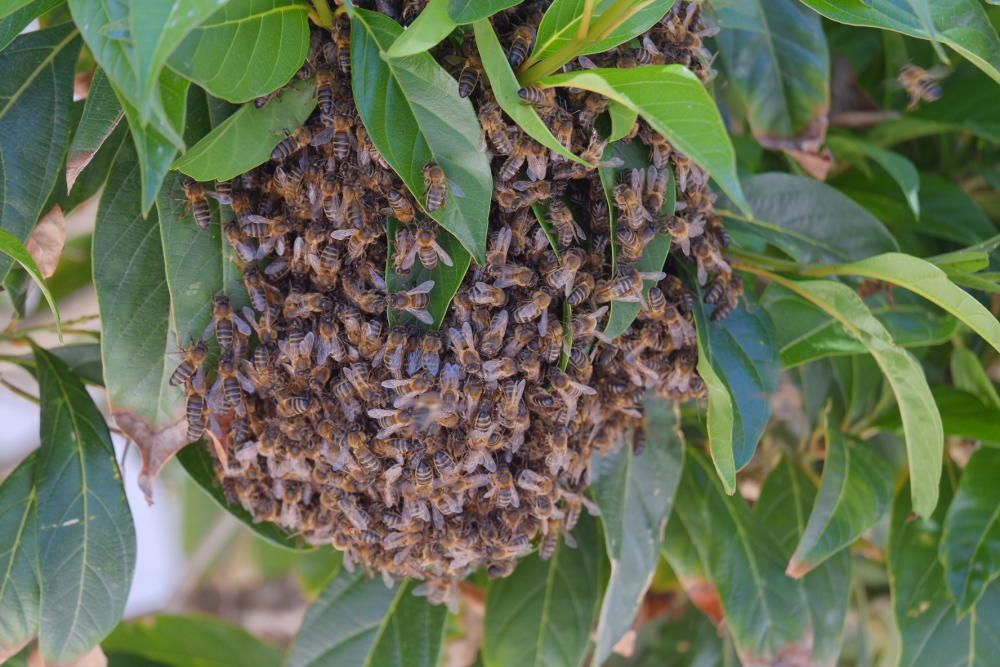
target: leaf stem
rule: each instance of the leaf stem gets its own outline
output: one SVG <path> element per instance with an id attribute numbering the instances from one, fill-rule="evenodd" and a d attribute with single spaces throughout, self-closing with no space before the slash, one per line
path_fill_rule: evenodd
<path id="1" fill-rule="evenodd" d="M 585 0 L 580 22 L 576 37 L 577 40 L 583 40 L 586 36 L 589 30 L 595 4 L 595 0 Z"/>
<path id="2" fill-rule="evenodd" d="M 321 27 L 331 31 L 333 24 L 333 14 L 327 0 L 312 0 L 312 3 L 315 10 L 316 16 L 315 22 Z"/>

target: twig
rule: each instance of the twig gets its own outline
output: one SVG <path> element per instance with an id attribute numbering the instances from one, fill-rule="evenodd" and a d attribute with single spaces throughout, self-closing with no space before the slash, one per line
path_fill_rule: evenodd
<path id="1" fill-rule="evenodd" d="M 333 14 L 327 1 L 328 0 L 312 0 L 313 7 L 314 7 L 316 16 L 315 21 L 319 26 L 331 31 L 333 25 Z"/>
<path id="2" fill-rule="evenodd" d="M 576 39 L 582 41 L 586 36 L 589 30 L 595 4 L 595 0 L 585 0 L 580 22 L 577 33 Z"/>
<path id="3" fill-rule="evenodd" d="M 896 111 L 848 111 L 830 115 L 829 122 L 831 127 L 850 128 L 862 128 L 874 126 L 887 121 L 901 118 L 901 114 Z"/>

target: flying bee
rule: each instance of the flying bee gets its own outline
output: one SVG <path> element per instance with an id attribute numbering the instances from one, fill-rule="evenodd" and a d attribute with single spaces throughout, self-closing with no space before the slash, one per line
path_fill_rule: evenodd
<path id="1" fill-rule="evenodd" d="M 579 224 L 575 220 L 572 213 L 569 208 L 563 201 L 556 199 L 549 203 L 548 218 L 556 234 L 559 245 L 563 248 L 567 248 L 577 239 L 584 240 L 586 236 Z"/>
<path id="2" fill-rule="evenodd" d="M 941 98 L 943 88 L 936 82 L 945 76 L 946 70 L 938 67 L 927 70 L 912 64 L 906 64 L 901 70 L 897 78 L 909 97 L 909 103 L 906 111 L 914 111 L 921 102 L 934 102 Z"/>
<path id="3" fill-rule="evenodd" d="M 478 55 L 470 54 L 467 58 L 458 78 L 458 92 L 460 97 L 467 98 L 473 93 L 479 82 L 482 70 L 482 65 Z"/>
<path id="4" fill-rule="evenodd" d="M 189 383 L 202 366 L 208 354 L 208 348 L 207 343 L 203 340 L 199 340 L 198 342 L 184 350 L 185 357 L 172 374 L 169 380 L 170 386 L 177 386 Z"/>
<path id="5" fill-rule="evenodd" d="M 203 184 L 189 177 L 185 176 L 182 181 L 182 185 L 186 199 L 192 215 L 199 229 L 206 230 L 211 223 L 211 213 L 206 196 L 206 192 Z"/>
<path id="6" fill-rule="evenodd" d="M 390 293 L 387 300 L 388 307 L 393 310 L 402 310 L 412 315 L 420 321 L 426 324 L 433 324 L 434 318 L 426 308 L 430 300 L 430 292 L 434 286 L 434 281 L 428 280 L 408 290 Z"/>
<path id="7" fill-rule="evenodd" d="M 352 148 L 352 141 L 354 126 L 354 120 L 352 116 L 345 114 L 335 114 L 332 119 L 333 137 L 331 143 L 334 156 L 339 160 L 346 159 Z"/>
<path id="8" fill-rule="evenodd" d="M 590 296 L 595 286 L 595 279 L 588 273 L 578 274 L 572 285 L 572 289 L 566 299 L 570 306 L 577 307 L 586 301 Z"/>
<path id="9" fill-rule="evenodd" d="M 558 262 L 554 264 L 551 270 L 543 275 L 545 282 L 555 290 L 563 290 L 564 295 L 568 298 L 573 290 L 577 273 L 583 265 L 586 258 L 584 251 L 578 248 L 570 248 L 564 252 Z"/>
<path id="10" fill-rule="evenodd" d="M 496 154 L 501 155 L 510 155 L 514 150 L 514 143 L 507 125 L 504 121 L 501 110 L 495 102 L 491 101 L 482 105 L 479 112 L 479 121 Z"/>
<path id="11" fill-rule="evenodd" d="M 406 248 L 405 254 L 401 254 L 398 250 L 394 263 L 398 261 L 398 266 L 407 274 L 414 263 L 414 259 L 418 257 L 423 267 L 429 270 L 434 269 L 439 261 L 449 267 L 453 266 L 453 261 L 450 255 L 437 243 L 437 224 L 431 220 L 421 220 L 418 224 L 413 243 Z"/>
<path id="12" fill-rule="evenodd" d="M 390 208 L 388 212 L 400 222 L 404 224 L 409 224 L 414 220 L 415 214 L 415 209 L 409 198 L 400 191 L 394 188 L 390 188 L 386 193 L 386 197 Z"/>
<path id="13" fill-rule="evenodd" d="M 250 337 L 251 329 L 248 323 L 235 313 L 227 295 L 221 293 L 212 298 L 212 306 L 213 318 L 206 329 L 203 337 L 214 331 L 220 347 L 225 350 L 231 348 L 242 340 L 236 336 Z"/>
<path id="14" fill-rule="evenodd" d="M 424 166 L 422 171 L 426 190 L 425 194 L 426 198 L 426 208 L 428 212 L 432 212 L 441 208 L 445 205 L 447 194 L 447 188 L 445 172 L 440 166 L 433 162 L 429 162 Z"/>
<path id="15" fill-rule="evenodd" d="M 534 44 L 536 34 L 534 27 L 525 24 L 519 26 L 514 30 L 511 45 L 508 51 L 508 61 L 512 68 L 518 68 L 527 58 Z"/>

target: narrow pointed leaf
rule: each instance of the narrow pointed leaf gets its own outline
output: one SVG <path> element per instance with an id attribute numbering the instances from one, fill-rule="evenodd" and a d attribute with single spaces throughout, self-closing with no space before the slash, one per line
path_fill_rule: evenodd
<path id="1" fill-rule="evenodd" d="M 531 61 L 539 60 L 557 51 L 576 37 L 582 17 L 585 0 L 555 0 L 548 8 L 538 28 L 535 45 L 531 57 Z M 643 8 L 601 39 L 587 41 L 579 53 L 585 55 L 603 52 L 642 34 L 665 16 L 675 3 L 675 0 L 651 0 Z M 615 0 L 595 0 L 591 23 L 591 27 L 615 4 Z"/>
<path id="2" fill-rule="evenodd" d="M 252 104 L 245 104 L 194 145 L 173 164 L 173 168 L 199 181 L 228 180 L 268 161 L 275 146 L 288 135 L 303 125 L 316 105 L 316 87 L 313 81 L 298 81 L 259 109 Z"/>
<path id="3" fill-rule="evenodd" d="M 914 9 L 912 0 L 904 6 L 896 0 L 872 0 L 868 2 L 855 2 L 848 0 L 802 0 L 805 4 L 829 19 L 851 25 L 866 26 L 890 30 L 923 39 L 936 39 L 954 49 L 974 63 L 996 81 L 1000 83 L 1000 40 L 981 4 L 976 0 L 936 0 L 927 3 L 936 33 L 931 32 Z"/>
<path id="4" fill-rule="evenodd" d="M 69 142 L 73 71 L 80 45 L 79 34 L 69 23 L 21 35 L 0 53 L 0 143 L 0 227 L 23 243 L 41 215 L 58 176 Z M 6 276 L 12 264 L 8 257 L 0 255 L 0 281 Z"/>
<path id="5" fill-rule="evenodd" d="M 506 667 L 510 665 L 544 665 L 548 667 L 573 667 L 580 664 L 587 650 L 590 632 L 597 610 L 600 593 L 598 586 L 603 557 L 596 521 L 585 514 L 572 532 L 579 546 L 574 550 L 561 541 L 550 561 L 543 561 L 535 553 L 519 562 L 513 574 L 508 577 L 494 581 L 490 586 L 486 605 L 485 630 L 481 655 L 484 667 Z"/>
<path id="6" fill-rule="evenodd" d="M 448 0 L 448 11 L 450 16 L 455 22 L 463 24 L 472 23 L 486 18 L 502 10 L 521 4 L 522 0 Z"/>
<path id="7" fill-rule="evenodd" d="M 617 102 L 611 101 L 608 105 L 608 114 L 611 124 L 611 128 L 610 133 L 607 138 L 609 142 L 614 142 L 623 138 L 629 134 L 637 121 L 638 115 L 635 110 Z"/>
<path id="8" fill-rule="evenodd" d="M 36 568 L 38 556 L 38 535 L 37 490 L 34 484 L 34 468 L 37 455 L 31 454 L 0 483 L 0 653 L 16 648 L 34 637 L 37 633 L 40 604 L 40 585 Z"/>
<path id="9" fill-rule="evenodd" d="M 899 186 L 911 210 L 915 216 L 920 217 L 920 200 L 919 196 L 920 182 L 920 175 L 912 162 L 900 154 L 874 145 L 868 141 L 851 136 L 852 135 L 839 135 L 828 137 L 827 144 L 837 158 L 848 157 L 859 155 L 870 158 L 886 171 Z"/>
<path id="10" fill-rule="evenodd" d="M 98 69 L 91 83 L 80 122 L 74 134 L 67 159 L 67 185 L 71 190 L 78 175 L 91 161 L 122 120 L 124 112 L 106 75 L 102 70 Z"/>
<path id="11" fill-rule="evenodd" d="M 809 612 L 810 623 L 813 631 L 813 653 L 820 665 L 831 667 L 836 664 L 840 652 L 851 590 L 851 556 L 847 550 L 842 550 L 832 556 L 802 578 L 800 584 Z M 778 542 L 786 558 L 790 557 L 797 543 L 805 532 L 807 519 L 815 501 L 817 491 L 815 483 L 787 455 L 766 479 L 754 508 L 754 512 Z"/>
<path id="12" fill-rule="evenodd" d="M 628 69 L 590 69 L 554 75 L 542 80 L 541 85 L 581 88 L 604 96 L 636 111 L 651 127 L 669 140 L 672 144 L 707 171 L 740 209 L 749 214 L 751 209 L 745 197 L 736 173 L 735 152 L 714 102 L 698 78 L 684 67 L 677 65 L 639 67 Z"/>
<path id="13" fill-rule="evenodd" d="M 826 428 L 826 456 L 819 490 L 809 515 L 809 519 L 789 563 L 787 570 L 789 575 L 798 578 L 811 571 L 842 549 L 846 548 L 875 524 L 890 505 L 893 492 L 893 470 L 888 461 L 863 442 L 850 443 L 834 428 Z"/>
<path id="14" fill-rule="evenodd" d="M 885 327 L 873 316 L 859 296 L 846 285 L 829 281 L 811 281 L 797 282 L 783 281 L 782 285 L 806 298 L 838 320 L 844 328 L 864 344 L 877 363 L 890 384 L 901 412 L 913 488 L 913 503 L 918 513 L 926 517 L 930 515 L 937 503 L 937 494 L 943 456 L 944 437 L 941 419 L 920 364 L 910 353 L 895 345 Z"/>
<path id="15" fill-rule="evenodd" d="M 599 667 L 611 655 L 615 645 L 631 626 L 655 571 L 665 528 L 683 468 L 684 445 L 679 429 L 679 419 L 675 408 L 663 400 L 653 398 L 644 402 L 646 444 L 642 452 L 634 455 L 626 442 L 610 457 L 598 459 L 594 466 L 600 474 L 593 488 L 594 498 L 601 510 L 604 539 L 610 564 L 610 578 L 602 601 L 595 633 L 595 645 L 592 664 Z"/>
<path id="16" fill-rule="evenodd" d="M 0 257 L 9 257 L 18 263 L 27 273 L 38 286 L 44 297 L 55 319 L 57 331 L 61 339 L 61 326 L 58 306 L 49 289 L 48 284 L 32 256 L 15 236 L 0 227 Z"/>
<path id="17" fill-rule="evenodd" d="M 286 663 L 290 667 L 383 667 L 436 667 L 440 658 L 447 610 L 443 605 L 431 605 L 425 598 L 413 596 L 413 590 L 419 582 L 397 583 L 393 589 L 388 589 L 380 579 L 368 579 L 363 572 L 348 573 L 342 570 L 310 608 L 295 639 Z"/>
<path id="18" fill-rule="evenodd" d="M 747 197 L 754 212 L 753 221 L 733 219 L 726 221 L 736 230 L 744 230 L 762 238 L 798 261 L 805 263 L 859 260 L 879 253 L 897 250 L 898 245 L 885 226 L 859 205 L 830 186 L 805 177 L 775 173 L 768 173 L 752 177 L 744 182 Z"/>
<path id="19" fill-rule="evenodd" d="M 112 630 L 122 616 L 132 580 L 136 556 L 135 531 L 107 425 L 80 380 L 71 374 L 63 362 L 39 347 L 33 347 L 41 402 L 41 446 L 35 468 L 38 504 L 39 538 L 38 568 L 42 590 L 39 630 L 39 647 L 46 661 L 71 662 L 86 653 Z"/>
<path id="20" fill-rule="evenodd" d="M 375 146 L 425 209 L 426 201 L 422 169 L 429 162 L 436 162 L 446 174 L 448 194 L 444 205 L 429 215 L 456 237 L 479 264 L 485 263 L 487 227 L 492 194 L 492 175 L 478 120 L 469 100 L 459 97 L 457 83 L 427 52 L 400 58 L 384 58 L 382 54 L 403 29 L 386 16 L 369 11 L 349 8 L 352 19 L 351 42 L 352 86 L 359 114 Z"/>
<path id="21" fill-rule="evenodd" d="M 269 93 L 287 83 L 302 65 L 308 53 L 310 39 L 308 18 L 309 5 L 298 0 L 229 0 L 188 34 L 169 57 L 168 65 L 215 96 L 233 102 L 244 102 Z"/>
<path id="22" fill-rule="evenodd" d="M 34 20 L 60 4 L 64 0 L 7 0 L 0 4 L 0 50 L 4 49 L 17 36 Z"/>
<path id="23" fill-rule="evenodd" d="M 576 162 L 583 164 L 588 164 L 563 146 L 550 131 L 532 105 L 524 103 L 518 95 L 520 86 L 503 49 L 489 20 L 484 19 L 474 24 L 476 43 L 486 76 L 492 91 L 500 107 L 516 122 L 519 127 L 541 144 Z"/>
<path id="24" fill-rule="evenodd" d="M 1000 574 L 1000 484 L 1000 449 L 985 447 L 976 452 L 969 460 L 946 517 L 941 540 L 940 557 L 949 591 L 956 602 L 960 615 L 968 612 Z"/>
<path id="25" fill-rule="evenodd" d="M 956 388 L 976 395 L 983 403 L 995 409 L 1000 411 L 1000 394 L 976 354 L 967 348 L 957 348 L 953 350 L 950 365 L 951 376 Z"/>

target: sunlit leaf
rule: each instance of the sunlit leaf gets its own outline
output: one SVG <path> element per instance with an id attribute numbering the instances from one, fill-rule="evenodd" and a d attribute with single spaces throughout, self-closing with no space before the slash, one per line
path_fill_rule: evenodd
<path id="1" fill-rule="evenodd" d="M 456 23 L 472 23 L 486 18 L 502 10 L 521 4 L 522 0 L 448 0 L 448 14 Z"/>
<path id="2" fill-rule="evenodd" d="M 484 667 L 507 667 L 511 665 L 544 665 L 554 667 L 573 667 L 580 664 L 587 650 L 590 632 L 597 610 L 600 593 L 598 586 L 603 557 L 596 521 L 585 514 L 572 532 L 579 546 L 574 550 L 561 541 L 550 560 L 544 562 L 535 553 L 519 562 L 513 574 L 492 583 L 487 597 L 482 657 Z"/>
<path id="3" fill-rule="evenodd" d="M 297 81 L 260 109 L 253 104 L 245 104 L 193 146 L 173 164 L 174 168 L 199 181 L 228 180 L 268 161 L 274 147 L 303 124 L 316 106 L 316 85 L 310 81 Z"/>
<path id="4" fill-rule="evenodd" d="M 41 214 L 56 182 L 69 142 L 73 69 L 80 45 L 79 34 L 70 23 L 52 28 L 24 34 L 16 39 L 0 53 L 0 149 L 0 227 L 21 242 L 25 241 Z M 12 264 L 12 260 L 0 254 L 0 279 L 6 276 Z"/>
<path id="5" fill-rule="evenodd" d="M 487 227 L 492 194 L 492 175 L 478 120 L 469 100 L 459 97 L 457 83 L 427 52 L 405 57 L 384 59 L 382 54 L 402 31 L 400 26 L 383 14 L 347 7 L 352 19 L 351 43 L 352 87 L 359 114 L 376 148 L 399 175 L 422 207 L 426 207 L 422 169 L 429 162 L 436 162 L 446 174 L 448 195 L 444 206 L 429 214 L 457 238 L 479 264 L 485 263 Z"/>
<path id="6" fill-rule="evenodd" d="M 41 445 L 35 467 L 39 529 L 38 569 L 42 589 L 39 628 L 39 646 L 46 661 L 70 662 L 86 653 L 112 630 L 123 614 L 135 567 L 136 549 L 134 527 L 107 425 L 80 380 L 72 375 L 63 362 L 39 347 L 33 347 L 41 401 Z"/>
<path id="7" fill-rule="evenodd" d="M 0 257 L 8 257 L 16 261 L 31 277 L 38 286 L 47 302 L 56 322 L 57 331 L 61 331 L 60 318 L 58 307 L 49 289 L 46 281 L 35 261 L 23 245 L 15 236 L 4 229 L 0 227 Z"/>
<path id="8" fill-rule="evenodd" d="M 447 609 L 442 605 L 431 605 L 425 598 L 414 596 L 413 591 L 419 582 L 399 582 L 389 590 L 380 579 L 369 579 L 363 572 L 348 573 L 342 570 L 308 610 L 285 663 L 289 667 L 383 667 L 437 667 L 442 646 Z"/>
<path id="9" fill-rule="evenodd" d="M 644 402 L 645 448 L 636 455 L 625 442 L 612 456 L 595 461 L 598 478 L 593 488 L 594 498 L 601 510 L 604 539 L 610 563 L 610 577 L 602 601 L 595 634 L 595 645 L 592 662 L 597 667 L 610 656 L 615 645 L 631 626 L 644 595 L 651 582 L 658 561 L 663 533 L 683 468 L 684 444 L 679 430 L 678 415 L 672 406 L 662 399 L 649 399 Z"/>
<path id="10" fill-rule="evenodd" d="M 305 60 L 309 47 L 308 4 L 297 0 L 229 0 L 188 34 L 170 56 L 168 65 L 215 96 L 233 102 L 243 102 L 271 92 L 289 81 Z"/>
<path id="11" fill-rule="evenodd" d="M 740 209 L 747 213 L 751 211 L 736 174 L 735 153 L 717 108 L 699 79 L 687 69 L 678 65 L 640 67 L 627 69 L 592 69 L 557 74 L 542 80 L 541 85 L 579 88 L 597 93 L 634 110 L 657 132 L 663 135 L 678 149 L 706 170 Z"/>
<path id="12" fill-rule="evenodd" d="M 442 41 L 457 27 L 457 23 L 451 17 L 449 13 L 449 0 L 430 0 L 418 16 L 393 42 L 384 55 L 388 58 L 392 58 L 410 56 L 427 51 Z"/>

